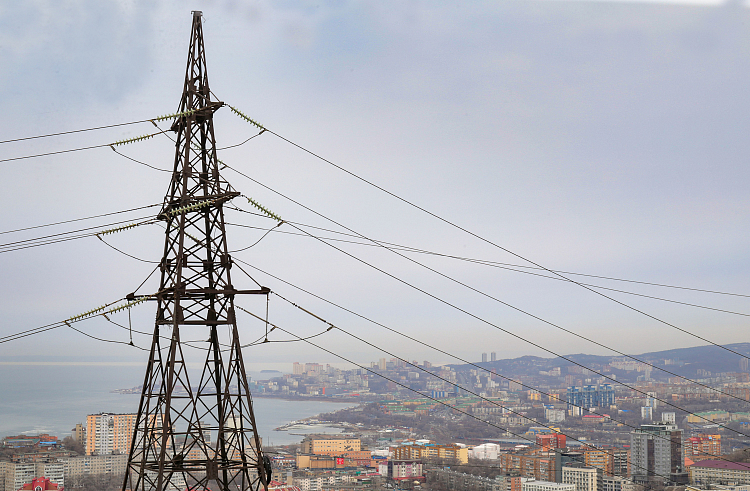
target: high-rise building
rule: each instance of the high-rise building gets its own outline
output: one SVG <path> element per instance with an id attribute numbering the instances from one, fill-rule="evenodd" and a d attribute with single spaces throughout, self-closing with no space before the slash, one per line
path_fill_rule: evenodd
<path id="1" fill-rule="evenodd" d="M 294 362 L 293 365 L 293 374 L 296 375 L 302 375 L 304 372 L 304 364 L 298 363 L 300 362 Z"/>
<path id="2" fill-rule="evenodd" d="M 493 363 L 494 362 L 497 360 L 496 352 L 491 352 L 490 355 L 490 359 Z"/>
<path id="3" fill-rule="evenodd" d="M 600 386 L 588 385 L 581 387 L 572 386 L 567 388 L 567 397 L 568 409 L 572 409 L 575 405 L 583 408 L 608 407 L 615 404 L 615 395 L 614 388 L 609 384 L 604 384 Z"/>
<path id="4" fill-rule="evenodd" d="M 130 450 L 137 414 L 116 414 L 102 413 L 87 416 L 86 433 L 86 455 L 105 455 L 117 452 L 127 454 Z"/>
<path id="5" fill-rule="evenodd" d="M 387 366 L 386 358 L 381 358 L 379 361 L 378 369 L 383 370 L 383 371 L 386 370 Z"/>
<path id="6" fill-rule="evenodd" d="M 482 362 L 487 362 L 487 353 L 482 353 Z"/>
<path id="7" fill-rule="evenodd" d="M 651 480 L 671 480 L 676 482 L 683 478 L 684 471 L 683 466 L 683 431 L 673 424 L 661 422 L 653 424 L 645 424 L 631 432 L 631 470 L 634 482 L 645 483 Z"/>

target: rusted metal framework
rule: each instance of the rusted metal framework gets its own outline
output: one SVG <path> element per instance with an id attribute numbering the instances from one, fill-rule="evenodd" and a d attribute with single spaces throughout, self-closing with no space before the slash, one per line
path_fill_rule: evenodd
<path id="1" fill-rule="evenodd" d="M 200 12 L 194 12 L 184 89 L 178 115 L 170 129 L 176 133 L 176 151 L 172 179 L 159 216 L 166 228 L 164 252 L 160 266 L 161 274 L 156 321 L 123 490 L 140 491 L 203 490 L 238 491 L 266 489 L 270 470 L 261 450 L 235 317 L 234 298 L 238 293 L 268 295 L 269 289 L 237 290 L 232 284 L 230 274 L 232 260 L 227 249 L 223 203 L 239 195 L 219 174 L 212 114 L 224 104 L 212 100 L 207 77 Z M 197 385 L 191 385 L 181 342 L 181 331 L 203 341 L 187 343 L 202 348 L 201 356 L 206 358 Z"/>

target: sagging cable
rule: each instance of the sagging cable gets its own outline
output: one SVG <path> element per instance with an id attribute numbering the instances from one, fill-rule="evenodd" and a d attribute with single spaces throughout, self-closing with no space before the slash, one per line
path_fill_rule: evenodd
<path id="1" fill-rule="evenodd" d="M 304 308 L 297 304 L 287 299 L 276 292 L 272 290 L 272 293 L 277 296 L 291 305 L 326 324 L 329 326 L 327 330 L 328 332 L 332 329 L 336 328 L 336 326 L 317 315 Z"/>
<path id="2" fill-rule="evenodd" d="M 250 118 L 240 111 L 234 107 L 230 105 L 228 105 L 231 111 L 238 115 L 241 118 L 245 120 L 251 124 L 255 126 L 261 130 L 261 134 L 266 131 L 266 128 L 257 122 Z"/>

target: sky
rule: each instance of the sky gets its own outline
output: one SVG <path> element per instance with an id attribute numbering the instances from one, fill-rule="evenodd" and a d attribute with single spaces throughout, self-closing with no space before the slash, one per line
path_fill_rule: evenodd
<path id="1" fill-rule="evenodd" d="M 746 295 L 750 293 L 748 166 L 750 103 L 746 74 L 750 73 L 750 10 L 741 2 L 508 1 L 504 2 L 235 2 L 41 1 L 0 3 L 0 96 L 5 115 L 0 121 L 0 140 L 148 119 L 176 111 L 182 91 L 192 10 L 202 10 L 209 81 L 215 95 L 286 139 L 501 247 L 496 247 L 424 213 L 268 133 L 219 154 L 227 164 L 323 215 L 317 215 L 228 169 L 223 174 L 234 187 L 289 221 L 343 231 L 326 216 L 366 237 L 450 255 L 529 266 L 521 257 L 550 269 Z M 383 248 L 331 242 L 372 267 L 314 238 L 278 233 L 297 231 L 287 223 L 235 257 L 375 321 L 472 361 L 493 350 L 499 357 L 612 352 L 550 326 L 549 322 L 623 352 L 637 353 L 705 344 L 672 325 L 722 344 L 743 342 L 750 306 L 746 298 L 575 276 L 589 284 L 734 312 L 721 312 L 613 291 L 599 290 L 652 318 L 571 283 L 443 257 L 409 253 L 408 257 L 469 286 L 472 290 Z M 154 265 L 122 255 L 93 237 L 0 253 L 0 334 L 5 335 L 58 321 L 126 296 L 148 276 Z M 0 232 L 160 203 L 170 177 L 102 148 L 0 163 L 4 186 Z M 0 345 L 0 361 L 145 363 L 144 352 L 122 344 L 104 343 L 63 328 Z M 335 307 L 249 267 L 243 266 L 258 282 L 334 324 L 402 357 L 439 363 L 456 361 Z M 104 144 L 157 131 L 150 123 L 0 145 L 0 159 Z M 292 361 L 344 363 L 342 359 L 303 342 L 265 344 L 244 350 L 249 369 L 290 369 Z M 159 261 L 164 230 L 153 224 L 107 237 L 110 244 L 140 259 Z M 319 332 L 327 326 L 271 295 L 268 320 L 303 337 Z M 388 355 L 333 330 L 314 339 L 321 347 L 366 365 Z M 173 166 L 174 145 L 160 137 L 119 148 L 124 154 L 162 169 Z M 135 220 L 154 213 L 152 209 L 125 215 L 0 235 L 2 244 L 122 220 Z M 218 147 L 237 144 L 258 132 L 224 107 L 214 117 Z M 128 342 L 128 332 L 98 317 L 75 326 L 96 337 Z M 227 226 L 230 250 L 245 248 L 259 239 L 264 230 Z M 147 333 L 153 330 L 154 304 L 146 303 L 132 310 L 132 326 Z M 267 229 L 275 224 L 270 220 L 228 210 L 227 222 Z M 240 334 L 247 343 L 264 334 L 265 324 L 241 315 Z M 266 301 L 254 298 L 237 303 L 264 317 Z M 234 267 L 234 286 L 252 288 L 254 282 Z M 149 293 L 159 289 L 155 275 L 138 292 Z M 135 334 L 134 343 L 147 348 L 149 337 Z M 293 339 L 288 334 L 273 332 L 271 340 Z M 126 313 L 112 318 L 126 326 Z M 305 229 L 329 238 L 335 233 Z"/>

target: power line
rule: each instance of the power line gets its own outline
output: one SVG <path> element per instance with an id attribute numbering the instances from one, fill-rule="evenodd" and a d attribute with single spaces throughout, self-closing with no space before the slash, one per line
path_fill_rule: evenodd
<path id="1" fill-rule="evenodd" d="M 0 248 L 12 246 L 47 239 L 51 239 L 71 234 L 83 232 L 95 229 L 100 229 L 104 227 L 110 227 L 129 222 L 145 220 L 151 217 L 141 217 L 134 219 L 122 220 L 101 225 L 97 225 L 74 230 L 66 232 L 62 232 L 43 236 L 0 244 Z"/>
<path id="2" fill-rule="evenodd" d="M 372 265 L 370 266 L 397 280 L 455 309 L 460 311 L 481 322 L 489 325 L 509 335 L 541 350 L 551 354 L 570 363 L 585 369 L 617 384 L 619 384 L 633 391 L 654 399 L 676 409 L 689 413 L 694 414 L 666 400 L 656 397 L 651 396 L 646 392 L 617 380 L 601 372 L 592 369 L 574 360 L 567 356 L 563 355 L 501 327 L 481 317 L 436 296 L 386 272 Z M 749 438 L 750 436 L 746 434 L 723 425 L 719 423 L 719 426 Z M 713 424 L 718 424 L 699 415 L 695 414 L 698 417 Z M 704 385 L 692 380 L 683 377 L 684 379 L 699 385 Z M 344 252 L 359 261 L 368 264 L 363 260 Z M 724 393 L 708 386 L 704 386 L 712 390 L 722 393 Z M 740 397 L 732 396 L 745 402 L 748 402 Z M 255 267 L 243 262 L 243 263 L 261 271 Z M 730 394 L 724 394 L 730 396 Z"/>
<path id="3" fill-rule="evenodd" d="M 587 286 L 558 272 L 545 267 L 524 256 L 485 238 L 438 215 L 364 178 L 294 142 L 256 123 L 248 118 L 244 117 L 248 121 L 290 144 L 349 175 L 431 216 L 488 244 L 561 278 L 629 309 L 687 334 L 697 337 L 703 341 L 733 353 L 739 356 L 747 358 L 747 356 L 697 335 L 668 322 L 663 320 Z"/>
<path id="4" fill-rule="evenodd" d="M 60 154 L 80 151 L 93 149 L 106 147 L 111 145 L 109 144 L 101 144 L 99 145 L 89 146 L 50 152 L 25 156 L 2 159 L 0 159 L 0 163 L 5 162 L 21 160 L 40 157 Z"/>
<path id="5" fill-rule="evenodd" d="M 506 266 L 486 260 L 469 258 L 444 254 L 396 244 L 387 246 L 395 250 L 444 257 L 509 271 L 560 281 L 565 281 L 561 278 L 523 270 L 513 268 L 530 268 L 525 266 L 513 265 Z M 672 303 L 742 316 L 750 316 L 750 314 L 686 302 L 629 291 L 591 284 L 583 283 L 585 285 L 596 288 Z M 372 247 L 383 247 L 379 244 L 393 244 L 377 239 L 370 239 L 373 243 L 329 237 L 314 236 L 326 240 Z M 273 232 L 301 237 L 312 238 L 309 234 L 281 230 L 271 229 Z M 258 230 L 269 231 L 265 228 L 236 223 L 226 222 L 226 225 Z M 287 223 L 315 229 L 321 228 L 293 221 L 284 221 Z M 268 218 L 264 215 L 250 212 L 239 208 L 227 208 L 234 210 Z M 358 237 L 353 234 L 324 229 L 329 232 L 347 236 Z M 745 296 L 738 294 L 726 294 L 728 295 Z M 618 280 L 622 282 L 631 280 Z"/>
<path id="6" fill-rule="evenodd" d="M 373 247 L 379 247 L 379 243 L 401 250 L 449 258 L 483 265 L 499 267 L 518 268 L 546 271 L 546 269 L 532 266 L 501 262 L 484 259 L 473 258 L 442 253 L 376 239 L 369 239 L 372 243 L 357 241 L 347 241 L 342 239 L 328 238 L 326 239 Z M 631 283 L 667 288 L 722 295 L 750 298 L 749 294 L 744 294 L 658 283 L 614 277 L 558 270 L 551 270 L 558 273 Z M 294 221 L 286 221 L 294 224 L 341 235 L 349 237 L 360 238 L 360 235 L 335 230 Z M 269 218 L 268 216 L 239 208 L 235 206 L 228 209 L 265 218 Z M 228 222 L 227 225 L 265 230 L 258 227 Z M 308 235 L 279 230 L 274 232 L 305 237 Z M 564 281 L 564 279 L 541 275 L 545 277 Z M 586 284 L 588 286 L 599 287 L 594 285 Z"/>
<path id="7" fill-rule="evenodd" d="M 41 225 L 37 225 L 23 228 L 0 232 L 0 235 L 40 228 L 81 221 L 124 213 L 145 209 L 162 205 L 158 203 L 114 212 L 67 220 L 51 223 Z"/>
<path id="8" fill-rule="evenodd" d="M 565 332 L 607 349 L 616 353 L 680 378 L 722 394 L 735 398 L 744 402 L 749 402 L 742 398 L 727 393 L 644 361 L 569 330 L 512 305 L 436 270 L 381 244 L 380 246 L 406 259 L 469 289 L 531 317 Z M 327 245 L 332 248 L 400 282 L 474 318 L 508 334 L 518 338 L 534 346 L 559 356 L 555 353 L 512 332 L 471 313 L 408 282 L 364 260 L 313 235 L 291 223 L 287 222 L 292 227 Z M 289 197 L 263 184 L 249 176 L 227 165 L 227 167 L 261 186 L 319 216 L 367 240 L 374 242 L 367 237 L 312 209 Z M 709 343 L 745 358 L 749 357 L 713 342 L 707 340 L 686 330 L 679 328 L 680 330 Z M 603 374 L 593 371 L 611 380 L 616 380 Z"/>
<path id="9" fill-rule="evenodd" d="M 325 352 L 334 356 L 361 369 L 380 377 L 405 389 L 420 395 L 420 396 L 449 408 L 454 411 L 461 413 L 471 418 L 486 424 L 492 426 L 518 438 L 534 443 L 534 441 L 524 436 L 513 432 L 508 429 L 487 421 L 459 408 L 452 406 L 446 402 L 422 393 L 402 383 L 364 366 L 357 363 L 346 357 L 321 346 L 309 340 L 304 340 L 299 336 L 277 325 L 273 325 L 278 329 Z M 607 449 L 602 449 L 583 442 L 581 442 L 584 446 L 607 452 Z M 628 459 L 632 465 L 643 469 L 648 470 L 634 463 Z M 580 441 L 571 436 L 561 432 L 573 440 Z M 248 313 L 253 314 L 239 306 L 236 307 Z M 662 477 L 669 479 L 669 476 L 658 475 Z M 558 449 L 554 449 L 553 452 L 558 452 Z M 653 475 L 653 470 L 648 473 Z"/>
<path id="10" fill-rule="evenodd" d="M 65 135 L 78 133 L 111 128 L 137 124 L 148 122 L 152 120 L 145 119 L 147 120 L 142 120 L 101 126 L 67 131 L 46 134 L 27 137 L 22 137 L 0 141 L 0 144 L 30 140 Z"/>
<path id="11" fill-rule="evenodd" d="M 551 400 L 560 400 L 557 396 L 535 387 L 501 374 L 493 372 L 485 367 L 478 365 L 463 358 L 427 343 L 351 310 L 307 290 L 281 278 L 237 258 L 234 259 L 266 275 L 322 301 L 407 339 L 488 373 L 489 374 L 517 384 L 525 388 L 536 391 L 546 396 Z M 299 309 L 327 324 L 332 325 L 332 324 L 318 316 L 281 296 L 278 292 L 273 291 L 272 293 Z M 577 407 L 586 412 L 593 413 L 589 408 L 565 401 L 560 401 L 572 406 Z M 610 420 L 616 422 L 633 429 L 639 429 L 623 421 L 610 417 Z M 689 414 L 695 414 L 681 408 L 677 408 Z M 338 325 L 333 327 L 343 331 Z M 449 384 L 455 384 L 452 382 L 448 381 Z M 720 456 L 714 456 L 718 458 L 723 458 Z"/>
<path id="12" fill-rule="evenodd" d="M 0 253 L 5 253 L 42 246 L 75 240 L 84 238 L 96 236 L 107 230 L 97 230 L 99 231 L 83 233 L 78 235 L 70 235 L 76 231 L 67 232 L 60 234 L 53 234 L 58 237 L 51 236 L 24 240 L 17 243 L 8 243 L 0 245 Z M 135 224 L 135 226 L 150 224 L 155 222 L 147 217 L 139 223 Z M 83 230 L 105 227 L 109 225 L 101 225 L 103 226 L 91 227 Z M 123 220 L 114 224 L 129 222 L 131 220 Z"/>

